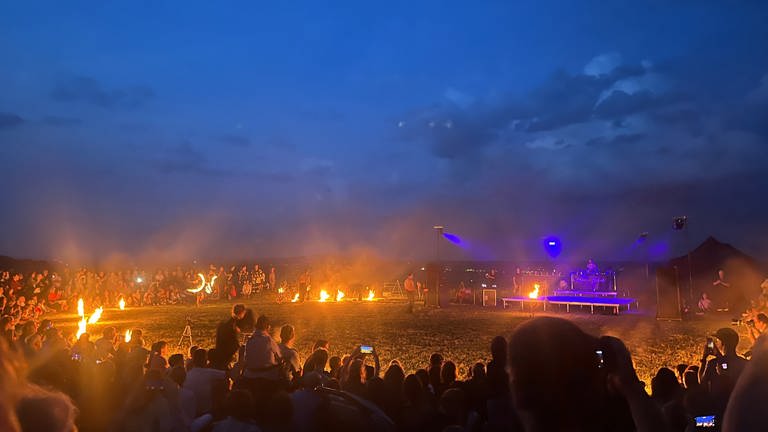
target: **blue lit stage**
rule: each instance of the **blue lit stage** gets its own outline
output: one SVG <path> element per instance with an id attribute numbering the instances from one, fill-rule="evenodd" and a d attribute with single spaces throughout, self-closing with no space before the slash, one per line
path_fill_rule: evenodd
<path id="1" fill-rule="evenodd" d="M 521 307 L 521 310 L 525 310 L 527 302 L 530 306 L 541 304 L 545 312 L 548 306 L 560 306 L 565 305 L 566 312 L 570 312 L 570 306 L 589 307 L 591 313 L 594 313 L 595 307 L 602 308 L 612 308 L 617 316 L 624 306 L 628 312 L 633 304 L 637 308 L 637 303 L 636 299 L 621 297 L 600 295 L 596 293 L 580 292 L 569 292 L 568 295 L 564 295 L 544 296 L 536 298 L 517 296 L 501 298 L 504 309 L 510 304 L 519 303 Z M 564 293 L 560 290 L 558 294 Z"/>

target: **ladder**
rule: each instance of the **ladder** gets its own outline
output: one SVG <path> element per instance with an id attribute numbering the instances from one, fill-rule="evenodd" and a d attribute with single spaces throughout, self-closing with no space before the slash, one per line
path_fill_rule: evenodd
<path id="1" fill-rule="evenodd" d="M 382 294 L 385 292 L 389 292 L 391 297 L 405 297 L 405 294 L 399 280 L 395 280 L 394 282 L 388 282 L 383 284 L 382 290 Z"/>

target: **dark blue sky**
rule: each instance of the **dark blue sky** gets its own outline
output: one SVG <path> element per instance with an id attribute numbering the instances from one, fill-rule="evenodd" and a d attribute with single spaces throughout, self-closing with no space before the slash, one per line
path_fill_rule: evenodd
<path id="1" fill-rule="evenodd" d="M 224 5 L 208 2 L 4 2 L 0 7 L 0 137 L 2 197 L 0 253 L 18 256 L 96 259 L 119 256 L 182 258 L 299 255 L 366 249 L 397 257 L 428 257 L 434 252 L 432 225 L 441 223 L 470 243 L 466 249 L 450 248 L 452 256 L 488 259 L 542 256 L 539 239 L 548 234 L 563 237 L 565 256 L 625 257 L 638 233 L 647 230 L 659 251 L 668 243 L 674 252 L 685 242 L 670 233 L 672 216 L 690 216 L 690 245 L 710 234 L 760 255 L 768 256 L 768 203 L 768 7 L 764 1 L 651 1 L 643 2 L 340 2 L 333 7 L 315 2 L 245 2 Z"/>

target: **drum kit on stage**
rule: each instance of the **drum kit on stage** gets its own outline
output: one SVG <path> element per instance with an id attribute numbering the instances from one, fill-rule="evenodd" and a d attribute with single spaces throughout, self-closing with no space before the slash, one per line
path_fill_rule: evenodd
<path id="1" fill-rule="evenodd" d="M 616 286 L 616 274 L 614 271 L 598 272 L 577 271 L 571 273 L 571 290 L 578 291 L 586 291 L 601 292 L 614 291 Z"/>

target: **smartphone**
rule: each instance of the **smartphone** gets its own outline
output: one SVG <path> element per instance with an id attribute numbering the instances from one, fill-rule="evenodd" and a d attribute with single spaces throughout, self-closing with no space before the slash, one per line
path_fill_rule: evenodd
<path id="1" fill-rule="evenodd" d="M 361 353 L 365 354 L 369 354 L 373 352 L 373 347 L 368 345 L 361 345 L 360 350 Z"/>
<path id="2" fill-rule="evenodd" d="M 706 345 L 709 350 L 713 350 L 714 348 L 714 342 L 712 338 L 707 338 L 707 345 Z"/>
<path id="3" fill-rule="evenodd" d="M 709 428 L 711 428 L 715 427 L 715 415 L 710 415 L 706 416 L 699 416 L 695 417 L 696 427 Z"/>
<path id="4" fill-rule="evenodd" d="M 595 351 L 598 361 L 598 366 L 599 368 L 603 368 L 605 365 L 603 351 L 598 349 L 598 350 Z"/>

